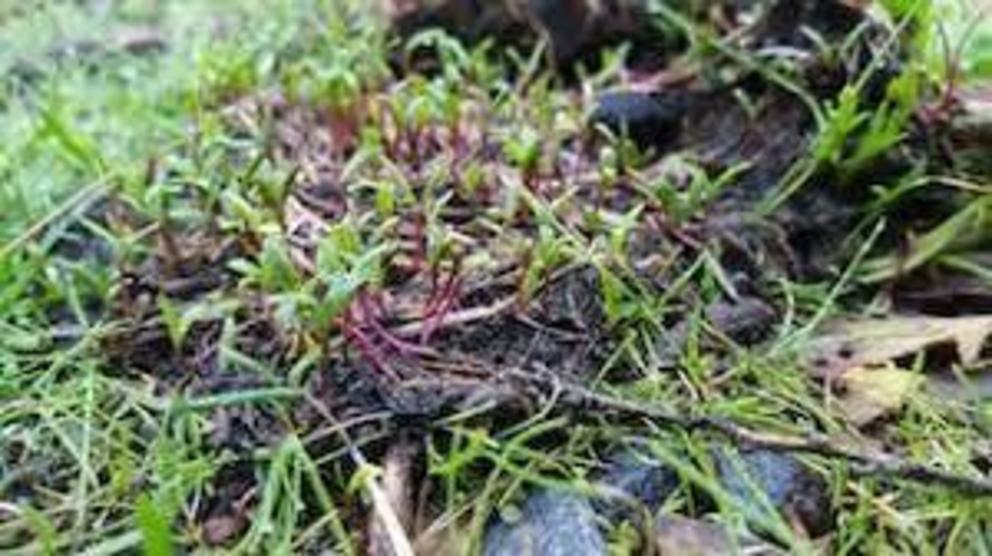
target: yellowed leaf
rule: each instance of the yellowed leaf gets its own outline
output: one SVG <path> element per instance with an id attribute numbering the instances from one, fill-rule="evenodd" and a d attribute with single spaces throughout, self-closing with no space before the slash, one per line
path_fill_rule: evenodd
<path id="1" fill-rule="evenodd" d="M 847 371 L 841 380 L 845 391 L 838 401 L 838 406 L 845 419 L 858 427 L 866 425 L 881 417 L 898 412 L 910 396 L 919 389 L 925 380 L 924 376 L 890 366 L 885 368 L 858 368 Z"/>
<path id="2" fill-rule="evenodd" d="M 992 334 L 992 317 L 982 316 L 949 318 L 896 316 L 891 318 L 840 322 L 828 327 L 827 332 L 812 342 L 807 352 L 807 359 L 814 372 L 821 375 L 837 377 L 854 368 L 884 365 L 902 357 L 911 356 L 941 345 L 953 345 L 962 364 L 971 364 L 978 360 L 986 341 Z"/>

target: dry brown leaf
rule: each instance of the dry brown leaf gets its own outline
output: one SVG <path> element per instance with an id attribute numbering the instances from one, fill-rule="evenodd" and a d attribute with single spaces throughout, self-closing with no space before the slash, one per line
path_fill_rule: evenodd
<path id="1" fill-rule="evenodd" d="M 677 516 L 659 518 L 655 525 L 655 539 L 657 551 L 661 556 L 677 555 L 682 556 L 719 556 L 742 553 L 765 556 L 779 556 L 783 554 L 780 550 L 750 536 L 735 539 L 725 527 L 717 523 L 686 518 Z"/>
<path id="2" fill-rule="evenodd" d="M 249 523 L 245 515 L 241 514 L 224 514 L 211 517 L 204 522 L 202 528 L 202 537 L 204 542 L 209 546 L 216 547 L 225 545 L 239 537 L 247 528 Z"/>
<path id="3" fill-rule="evenodd" d="M 838 399 L 838 406 L 845 419 L 852 424 L 859 427 L 869 424 L 881 417 L 892 414 L 900 410 L 910 395 L 917 391 L 925 381 L 924 376 L 890 366 L 886 368 L 858 368 L 847 371 L 842 378 L 845 393 Z"/>
<path id="4" fill-rule="evenodd" d="M 950 318 L 897 316 L 884 319 L 852 321 L 845 321 L 831 326 L 826 334 L 814 340 L 809 347 L 807 358 L 815 373 L 827 377 L 839 377 L 852 369 L 885 365 L 899 358 L 921 353 L 938 346 L 953 345 L 960 361 L 965 364 L 972 364 L 978 360 L 986 341 L 992 334 L 992 317 L 984 316 Z"/>
<path id="5" fill-rule="evenodd" d="M 466 524 L 453 523 L 449 522 L 432 525 L 417 537 L 414 543 L 414 548 L 416 556 L 457 556 L 470 553 L 471 540 L 470 527 Z"/>

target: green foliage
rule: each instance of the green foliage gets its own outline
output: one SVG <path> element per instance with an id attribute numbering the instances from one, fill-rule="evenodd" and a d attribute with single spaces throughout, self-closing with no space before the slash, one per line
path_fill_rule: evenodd
<path id="1" fill-rule="evenodd" d="M 136 519 L 143 538 L 143 552 L 145 556 L 171 556 L 175 553 L 173 548 L 171 536 L 170 518 L 162 512 L 161 508 L 149 497 L 146 495 L 139 498 L 137 502 L 137 512 Z"/>
<path id="2" fill-rule="evenodd" d="M 859 110 L 860 104 L 860 92 L 858 88 L 852 85 L 846 85 L 838 96 L 836 103 L 826 108 L 824 124 L 819 131 L 813 150 L 814 159 L 819 162 L 839 163 L 849 138 L 865 122 L 869 119 L 869 115 Z"/>
<path id="3" fill-rule="evenodd" d="M 690 161 L 679 159 L 671 159 L 669 171 L 648 185 L 649 192 L 661 205 L 675 224 L 682 224 L 699 215 L 708 205 L 714 199 L 748 169 L 749 164 L 741 164 L 724 170 L 714 178 L 709 176 L 706 171 Z M 676 183 L 669 175 L 679 176 L 688 174 L 688 179 L 685 185 Z"/>
<path id="4" fill-rule="evenodd" d="M 893 278 L 899 274 L 913 271 L 938 258 L 964 252 L 986 244 L 992 239 L 992 195 L 986 195 L 976 199 L 936 227 L 916 239 L 906 256 L 898 255 L 886 256 L 867 262 L 862 270 L 864 282 L 874 283 Z"/>
<path id="5" fill-rule="evenodd" d="M 509 135 L 504 141 L 504 151 L 509 161 L 515 166 L 526 172 L 530 172 L 536 170 L 541 159 L 542 151 L 542 143 L 541 138 L 537 131 L 529 127 L 523 127 L 519 132 Z"/>
<path id="6" fill-rule="evenodd" d="M 371 247 L 366 247 L 354 222 L 345 220 L 332 228 L 318 247 L 317 260 L 317 275 L 325 291 L 315 311 L 315 316 L 318 326 L 325 325 L 341 314 L 347 307 L 356 293 L 364 287 L 380 285 L 382 280 L 382 258 L 394 248 L 388 241 Z"/>
<path id="7" fill-rule="evenodd" d="M 322 450 L 352 423 L 317 422 L 316 430 L 295 430 L 295 414 L 318 404 L 309 379 L 326 371 L 343 338 L 333 325 L 360 292 L 393 287 L 399 279 L 429 290 L 430 272 L 457 271 L 470 279 L 511 261 L 508 287 L 519 286 L 518 307 L 526 307 L 563 268 L 593 265 L 598 276 L 599 300 L 605 315 L 609 360 L 589 373 L 594 389 L 692 415 L 711 415 L 777 430 L 850 432 L 832 416 L 818 386 L 785 354 L 804 327 L 838 311 L 853 287 L 849 273 L 870 284 L 923 268 L 953 269 L 992 282 L 980 252 L 989 244 L 989 204 L 986 190 L 958 176 L 953 200 L 961 202 L 958 213 L 911 238 L 906 254 L 873 256 L 876 234 L 837 283 L 780 283 L 772 288 L 789 310 L 776 343 L 745 350 L 718 336 L 702 308 L 739 292 L 705 237 L 694 262 L 675 257 L 676 241 L 645 245 L 641 232 L 648 217 L 662 220 L 661 233 L 695 233 L 714 200 L 732 187 L 746 166 L 716 172 L 674 155 L 657 179 L 653 159 L 622 138 L 587 152 L 566 142 L 582 136 L 582 105 L 542 68 L 543 49 L 524 56 L 493 51 L 492 43 L 471 49 L 437 30 L 416 36 L 404 53 L 432 50 L 440 61 L 436 76 L 392 76 L 386 35 L 360 15 L 365 3 L 349 0 L 166 2 L 123 2 L 95 11 L 86 3 L 54 3 L 11 15 L 0 7 L 0 69 L 13 76 L 0 90 L 0 240 L 0 499 L 25 468 L 42 496 L 3 510 L 0 543 L 25 539 L 27 550 L 44 554 L 203 551 L 198 519 L 213 495 L 218 471 L 233 463 L 259 484 L 250 497 L 248 532 L 229 549 L 236 554 L 299 553 L 315 548 L 353 554 L 362 539 L 341 520 L 357 514 L 374 466 L 342 463 L 378 437 L 360 437 L 339 451 Z M 441 485 L 438 505 L 475 548 L 493 511 L 508 512 L 525 485 L 595 494 L 586 477 L 625 438 L 647 442 L 678 470 L 684 483 L 667 504 L 677 510 L 694 507 L 698 488 L 712 494 L 724 519 L 763 528 L 787 547 L 806 548 L 763 499 L 750 506 L 723 493 L 707 455 L 713 439 L 603 423 L 580 425 L 554 415 L 555 396 L 529 419 L 500 430 L 488 428 L 488 404 L 429 425 L 428 473 Z M 686 18 L 667 20 L 669 34 L 689 38 L 695 59 L 706 68 L 753 71 L 806 101 L 820 128 L 795 184 L 822 170 L 834 170 L 847 187 L 858 187 L 860 172 L 901 146 L 914 113 L 944 68 L 934 61 L 932 27 L 939 9 L 908 0 L 883 1 L 893 21 L 905 21 L 913 57 L 876 105 L 869 105 L 861 80 L 825 105 L 813 104 L 785 62 L 750 59 L 717 33 Z M 843 466 L 817 461 L 830 475 L 842 513 L 830 548 L 966 553 L 981 544 L 987 505 L 942 492 L 854 479 Z M 272 153 L 287 146 L 265 100 L 279 93 L 288 112 L 309 107 L 354 133 L 355 146 L 318 162 L 342 166 L 348 216 L 323 221 L 317 246 L 299 247 L 288 205 L 298 177 L 312 178 L 313 167 L 285 168 Z M 141 273 L 168 241 L 205 238 L 208 246 L 241 280 L 202 297 L 145 291 L 121 310 L 152 313 L 147 331 L 124 317 L 93 310 L 124 294 L 120 270 Z M 920 403 L 885 426 L 895 445 L 952 469 L 967 470 L 988 426 L 987 407 L 977 419 Z M 168 48 L 156 53 L 57 60 L 46 57 L 58 36 L 107 38 L 120 21 L 160 21 Z M 180 394 L 201 370 L 188 365 L 201 324 L 220 331 L 209 357 L 221 375 L 243 370 L 263 386 Z M 283 428 L 280 438 L 242 453 L 212 446 L 224 417 L 254 419 L 262 414 Z M 176 369 L 161 375 L 131 366 L 114 352 L 119 335 L 167 337 Z M 56 255 L 67 230 L 65 220 L 112 244 L 113 264 L 68 261 Z M 920 172 L 879 185 L 867 226 L 910 194 L 937 181 Z M 582 83 L 584 96 L 621 82 L 622 51 L 607 52 L 605 69 Z M 80 216 L 93 199 L 121 202 L 129 216 L 102 228 Z M 174 258 L 157 269 L 182 286 L 190 246 L 179 242 Z M 671 314 L 689 313 L 683 345 L 663 347 Z M 983 73 L 986 36 L 980 32 L 965 61 L 969 72 Z M 841 64 L 853 41 L 819 45 L 819 53 Z M 610 385 L 602 379 L 615 368 L 642 377 L 630 385 Z M 291 347 L 275 356 L 261 355 L 272 335 Z M 632 529 L 613 534 L 617 549 L 636 546 Z M 274 333 L 249 334 L 259 316 L 271 317 Z M 15 56 L 35 69 L 31 80 L 16 77 Z M 475 296 L 463 296 L 455 308 L 476 311 Z M 472 209 L 471 233 L 453 223 Z M 496 237 L 499 249 L 481 249 L 478 237 Z M 715 341 L 727 356 L 717 361 L 708 342 Z M 585 157 L 573 172 L 566 153 Z M 423 261 L 401 268 L 414 250 Z M 645 282 L 664 278 L 661 294 Z"/>

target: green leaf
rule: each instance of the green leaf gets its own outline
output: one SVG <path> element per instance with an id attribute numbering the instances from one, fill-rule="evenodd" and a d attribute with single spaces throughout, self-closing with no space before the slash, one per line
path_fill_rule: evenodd
<path id="1" fill-rule="evenodd" d="M 148 556 L 171 556 L 175 553 L 172 542 L 170 527 L 170 519 L 160 511 L 160 507 L 147 495 L 142 495 L 137 502 L 136 520 L 143 539 L 143 555 Z"/>
<path id="2" fill-rule="evenodd" d="M 273 292 L 292 290 L 296 289 L 300 282 L 299 274 L 289 257 L 284 241 L 274 236 L 270 236 L 265 239 L 260 257 L 259 276 L 259 282 L 263 289 Z"/>
<path id="3" fill-rule="evenodd" d="M 599 268 L 601 291 L 603 297 L 604 309 L 608 320 L 612 325 L 628 316 L 628 308 L 627 301 L 630 297 L 630 291 L 626 284 L 618 277 L 615 274 L 604 268 Z"/>
<path id="4" fill-rule="evenodd" d="M 825 120 L 821 128 L 813 149 L 814 158 L 819 161 L 835 163 L 839 161 L 849 137 L 867 120 L 868 114 L 859 111 L 860 107 L 859 91 L 857 87 L 849 84 L 841 91 L 835 104 L 826 111 Z"/>
<path id="5" fill-rule="evenodd" d="M 345 220 L 331 228 L 326 236 L 318 246 L 317 261 L 317 268 L 320 273 L 329 275 L 341 272 L 347 272 L 350 268 L 352 260 L 362 252 L 362 240 L 353 222 L 349 218 Z"/>
<path id="6" fill-rule="evenodd" d="M 367 463 L 359 466 L 350 479 L 347 490 L 351 494 L 356 494 L 364 491 L 368 482 L 376 480 L 381 476 L 382 470 L 378 467 Z"/>
<path id="7" fill-rule="evenodd" d="M 263 214 L 258 210 L 246 199 L 238 193 L 229 189 L 224 191 L 222 199 L 226 211 L 238 221 L 242 223 L 250 230 L 257 230 L 261 228 L 263 223 Z"/>
<path id="8" fill-rule="evenodd" d="M 191 323 L 183 314 L 179 307 L 164 296 L 160 296 L 158 300 L 158 306 L 170 340 L 174 348 L 178 350 L 181 349 L 185 337 L 189 330 Z"/>
<path id="9" fill-rule="evenodd" d="M 32 507 L 22 507 L 21 511 L 26 521 L 36 536 L 41 547 L 40 553 L 49 556 L 53 556 L 57 554 L 56 549 L 58 537 L 58 533 L 55 526 L 47 516 Z"/>
<path id="10" fill-rule="evenodd" d="M 992 194 L 977 199 L 940 225 L 913 242 L 908 255 L 892 255 L 868 261 L 862 270 L 862 281 L 869 283 L 877 283 L 917 269 L 939 256 L 977 245 L 992 238 Z"/>

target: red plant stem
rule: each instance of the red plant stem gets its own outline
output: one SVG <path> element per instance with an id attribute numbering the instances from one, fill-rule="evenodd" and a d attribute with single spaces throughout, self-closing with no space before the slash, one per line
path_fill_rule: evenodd
<path id="1" fill-rule="evenodd" d="M 341 329 L 349 343 L 353 344 L 359 351 L 364 359 L 378 372 L 395 377 L 396 373 L 390 369 L 386 364 L 381 353 L 368 336 L 363 333 L 358 327 L 353 324 L 353 318 L 350 307 L 345 313 L 340 320 Z"/>
<path id="2" fill-rule="evenodd" d="M 422 345 L 426 345 L 434 333 L 441 325 L 445 316 L 454 306 L 458 298 L 458 293 L 460 289 L 461 280 L 456 278 L 454 272 L 446 287 L 440 300 L 431 316 L 425 318 L 427 321 L 421 333 L 420 341 Z"/>
<path id="3" fill-rule="evenodd" d="M 457 266 L 448 276 L 445 283 L 442 287 L 440 291 L 438 290 L 440 270 L 437 265 L 433 265 L 431 269 L 431 292 L 422 312 L 422 319 L 426 320 L 435 314 L 437 308 L 446 296 L 451 294 L 450 290 L 458 274 Z"/>
<path id="4" fill-rule="evenodd" d="M 381 300 L 376 301 L 366 288 L 362 288 L 357 292 L 356 299 L 358 306 L 361 311 L 362 321 L 373 321 L 382 317 L 384 313 L 382 306 Z"/>
<path id="5" fill-rule="evenodd" d="M 701 251 L 703 248 L 700 241 L 686 233 L 677 226 L 672 225 L 662 214 L 653 214 L 648 221 L 654 224 L 655 229 L 673 238 L 678 242 L 694 251 Z"/>
<path id="6" fill-rule="evenodd" d="M 425 318 L 431 314 L 437 302 L 437 298 L 440 293 L 438 289 L 440 272 L 437 264 L 431 265 L 430 274 L 430 293 L 422 311 L 422 318 Z"/>
<path id="7" fill-rule="evenodd" d="M 426 246 L 427 242 L 426 237 L 426 216 L 422 210 L 415 213 L 414 232 L 414 237 L 415 249 L 413 266 L 418 271 L 423 269 L 426 261 Z"/>
<path id="8" fill-rule="evenodd" d="M 425 356 L 430 355 L 430 351 L 421 346 L 401 339 L 387 329 L 380 322 L 376 321 L 370 324 L 372 331 L 376 333 L 377 337 L 386 343 L 389 347 L 403 355 L 412 355 Z"/>
<path id="9" fill-rule="evenodd" d="M 411 354 L 424 355 L 425 351 L 421 347 L 398 338 L 387 329 L 380 320 L 384 315 L 385 311 L 381 304 L 381 299 L 375 299 L 368 292 L 364 291 L 359 294 L 358 301 L 362 310 L 365 324 L 369 327 L 376 337 L 384 342 L 392 349 L 403 354 Z"/>

